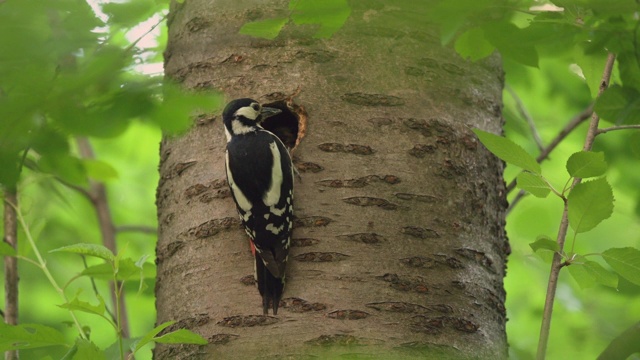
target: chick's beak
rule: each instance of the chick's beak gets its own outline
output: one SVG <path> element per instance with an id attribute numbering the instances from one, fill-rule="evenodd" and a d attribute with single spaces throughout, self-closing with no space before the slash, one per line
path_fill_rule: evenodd
<path id="1" fill-rule="evenodd" d="M 261 118 L 263 121 L 268 118 L 278 114 L 282 112 L 282 110 L 275 108 L 266 107 L 262 107 L 261 112 Z"/>

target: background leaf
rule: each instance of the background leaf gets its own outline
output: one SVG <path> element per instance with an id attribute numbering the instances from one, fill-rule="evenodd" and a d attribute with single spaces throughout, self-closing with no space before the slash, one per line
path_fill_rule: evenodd
<path id="1" fill-rule="evenodd" d="M 269 19 L 245 23 L 239 31 L 240 34 L 263 38 L 271 40 L 277 37 L 281 30 L 288 21 L 288 18 L 276 18 L 274 19 Z"/>
<path id="2" fill-rule="evenodd" d="M 346 0 L 325 0 L 321 1 L 307 0 L 298 0 L 289 2 L 289 9 L 292 13 L 291 18 L 297 25 L 310 24 L 314 24 L 319 25 L 319 28 L 313 36 L 316 38 L 329 38 L 344 25 L 352 10 Z"/>
<path id="3" fill-rule="evenodd" d="M 537 197 L 542 198 L 547 197 L 551 190 L 550 187 L 541 176 L 541 175 L 528 172 L 521 172 L 517 177 L 517 184 L 518 188 L 526 191 Z"/>
<path id="4" fill-rule="evenodd" d="M 602 285 L 614 288 L 618 288 L 618 277 L 598 263 L 593 261 L 586 261 L 584 264 L 585 270 L 592 275 L 596 282 Z"/>
<path id="5" fill-rule="evenodd" d="M 587 271 L 585 265 L 582 263 L 572 263 L 568 268 L 569 273 L 582 289 L 590 288 L 595 286 L 596 281 L 593 275 Z"/>
<path id="6" fill-rule="evenodd" d="M 157 326 L 148 332 L 136 342 L 132 343 L 131 348 L 134 355 L 138 351 L 144 346 L 152 341 L 155 337 L 159 333 L 166 328 L 176 323 L 176 321 L 169 321 L 161 324 Z"/>
<path id="7" fill-rule="evenodd" d="M 75 344 L 76 350 L 73 356 L 72 360 L 106 360 L 107 358 L 104 352 L 95 344 L 89 340 L 77 338 Z"/>
<path id="8" fill-rule="evenodd" d="M 113 262 L 115 258 L 114 254 L 108 249 L 102 245 L 82 243 L 78 243 L 51 250 L 50 252 L 63 252 L 74 253 L 83 255 L 87 255 L 97 257 L 108 261 Z"/>
<path id="9" fill-rule="evenodd" d="M 38 324 L 22 324 L 14 326 L 0 321 L 0 351 L 14 350 L 19 349 L 29 349 L 59 345 L 66 345 L 66 340 L 64 335 L 54 328 Z"/>
<path id="10" fill-rule="evenodd" d="M 73 311 L 80 311 L 96 315 L 103 317 L 106 311 L 106 306 L 101 296 L 97 294 L 98 305 L 93 305 L 88 302 L 81 301 L 76 294 L 76 297 L 67 303 L 59 305 L 59 307 Z"/>
<path id="11" fill-rule="evenodd" d="M 1 243 L 0 241 L 0 256 L 15 256 L 16 254 L 16 252 L 14 248 L 6 242 L 2 241 Z"/>
<path id="12" fill-rule="evenodd" d="M 209 342 L 198 334 L 186 329 L 180 329 L 175 331 L 165 334 L 159 337 L 154 338 L 154 342 L 169 344 L 191 344 L 205 345 Z"/>
<path id="13" fill-rule="evenodd" d="M 597 114 L 603 119 L 618 124 L 640 124 L 640 92 L 633 88 L 614 85 L 606 90 L 597 100 L 594 109 Z"/>
<path id="14" fill-rule="evenodd" d="M 566 166 L 567 170 L 572 177 L 581 178 L 597 177 L 603 175 L 607 169 L 607 164 L 605 160 L 604 153 L 602 152 L 581 151 L 571 155 L 568 160 Z"/>
<path id="15" fill-rule="evenodd" d="M 603 259 L 621 276 L 635 284 L 640 285 L 640 250 L 630 247 L 623 248 L 612 248 L 605 251 L 602 254 Z"/>
<path id="16" fill-rule="evenodd" d="M 468 30 L 458 37 L 455 43 L 455 50 L 464 58 L 470 58 L 473 62 L 484 58 L 490 55 L 494 52 L 495 48 L 485 37 L 484 32 L 481 28 L 476 27 Z"/>
<path id="17" fill-rule="evenodd" d="M 495 155 L 506 162 L 522 168 L 523 169 L 537 174 L 541 174 L 541 168 L 534 158 L 521 147 L 509 139 L 477 129 L 472 130 L 478 137 L 484 146 Z"/>
<path id="18" fill-rule="evenodd" d="M 553 240 L 546 236 L 541 236 L 534 242 L 529 244 L 529 245 L 534 252 L 538 252 L 537 251 L 542 249 L 547 250 L 554 252 L 558 252 L 559 251 L 559 247 L 556 241 Z"/>

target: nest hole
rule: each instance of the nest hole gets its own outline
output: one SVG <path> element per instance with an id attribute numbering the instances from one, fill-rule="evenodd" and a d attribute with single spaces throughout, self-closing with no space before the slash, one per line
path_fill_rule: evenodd
<path id="1" fill-rule="evenodd" d="M 304 113 L 300 111 L 302 108 L 296 105 L 288 105 L 286 101 L 282 100 L 264 104 L 264 106 L 279 109 L 283 112 L 265 119 L 261 124 L 262 127 L 277 136 L 290 151 L 298 145 L 303 135 L 302 129 L 305 118 Z"/>

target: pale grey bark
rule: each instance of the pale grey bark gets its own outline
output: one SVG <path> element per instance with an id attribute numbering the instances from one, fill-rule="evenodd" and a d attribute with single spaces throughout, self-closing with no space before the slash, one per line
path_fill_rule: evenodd
<path id="1" fill-rule="evenodd" d="M 208 346 L 158 346 L 156 358 L 299 358 L 309 356 L 348 355 L 378 358 L 437 357 L 498 359 L 507 357 L 503 282 L 508 245 L 504 231 L 505 198 L 501 163 L 479 144 L 471 127 L 499 133 L 502 124 L 501 109 L 502 70 L 497 56 L 478 64 L 460 59 L 451 49 L 441 47 L 434 28 L 425 24 L 429 4 L 406 13 L 391 5 L 370 8 L 355 3 L 350 19 L 331 39 L 312 39 L 313 26 L 289 27 L 275 41 L 261 40 L 237 34 L 244 22 L 286 15 L 286 1 L 217 1 L 191 0 L 171 6 L 169 45 L 166 54 L 166 74 L 190 89 L 220 89 L 227 98 L 252 97 L 268 104 L 301 90 L 294 101 L 308 112 L 306 134 L 294 152 L 294 161 L 302 176 L 295 189 L 296 224 L 283 305 L 277 317 L 262 317 L 259 293 L 249 280 L 254 268 L 246 236 L 242 230 L 225 182 L 224 167 L 225 138 L 219 114 L 204 117 L 185 136 L 163 140 L 158 195 L 159 225 L 157 299 L 158 323 L 172 319 L 211 340 Z"/>

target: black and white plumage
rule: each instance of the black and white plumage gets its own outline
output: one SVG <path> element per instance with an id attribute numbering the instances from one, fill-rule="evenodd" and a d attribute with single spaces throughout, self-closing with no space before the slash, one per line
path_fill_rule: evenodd
<path id="1" fill-rule="evenodd" d="M 262 106 L 255 100 L 244 98 L 231 101 L 223 110 L 223 121 L 227 138 L 226 163 L 227 179 L 241 220 L 255 250 L 255 266 L 257 285 L 262 298 L 263 311 L 266 316 L 270 303 L 276 315 L 285 284 L 285 269 L 288 257 L 292 227 L 293 197 L 293 167 L 290 155 L 280 139 L 260 126 L 260 122 L 270 116 L 278 114 L 281 110 Z"/>

